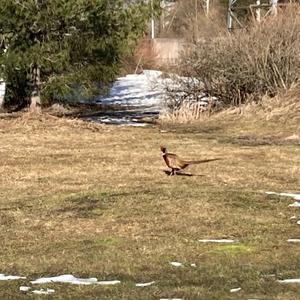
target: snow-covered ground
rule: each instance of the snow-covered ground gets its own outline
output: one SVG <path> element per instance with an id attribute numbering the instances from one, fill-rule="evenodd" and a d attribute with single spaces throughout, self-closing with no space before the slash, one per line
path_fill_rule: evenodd
<path id="1" fill-rule="evenodd" d="M 78 278 L 70 274 L 66 274 L 68 275 L 63 275 L 52 277 L 43 277 L 33 281 L 30 282 L 33 284 L 42 284 L 55 282 L 62 283 L 68 283 L 80 285 L 89 285 L 93 284 L 100 285 L 113 285 L 118 284 L 121 282 L 119 280 L 107 281 L 98 281 L 97 278 Z"/>
<path id="2" fill-rule="evenodd" d="M 104 112 L 92 118 L 90 120 L 106 123 L 122 125 L 143 125 L 144 117 L 151 117 L 156 116 L 166 108 L 166 102 L 171 103 L 175 99 L 179 101 L 187 101 L 191 104 L 196 104 L 202 107 L 206 107 L 210 101 L 218 102 L 216 97 L 209 97 L 203 93 L 201 94 L 193 94 L 193 87 L 197 87 L 201 82 L 195 78 L 187 77 L 182 77 L 175 74 L 164 74 L 160 71 L 154 70 L 145 70 L 140 74 L 129 74 L 126 76 L 118 78 L 114 83 L 108 95 L 96 98 L 96 103 L 101 104 L 104 108 Z M 111 111 L 105 109 L 105 105 L 109 110 L 110 106 L 118 109 Z"/>
<path id="3" fill-rule="evenodd" d="M 290 197 L 294 199 L 295 200 L 297 200 L 293 203 L 289 204 L 289 206 L 294 207 L 300 207 L 300 194 L 286 193 L 282 193 L 270 192 L 266 192 L 266 194 L 271 195 L 277 195 L 281 196 Z"/>
<path id="4" fill-rule="evenodd" d="M 114 83 L 108 95 L 99 97 L 96 99 L 96 103 L 107 106 L 107 111 L 90 119 L 103 123 L 122 125 L 142 126 L 146 124 L 140 122 L 142 118 L 149 116 L 150 117 L 157 115 L 163 106 L 163 101 L 165 90 L 166 79 L 162 78 L 162 72 L 153 70 L 144 70 L 142 74 L 130 74 L 126 76 L 118 78 Z"/>
<path id="5" fill-rule="evenodd" d="M 108 95 L 107 96 L 99 97 L 96 102 L 103 104 L 117 105 L 135 107 L 143 107 L 145 111 L 156 112 L 160 110 L 162 103 L 164 92 L 164 80 L 161 76 L 163 72 L 152 70 L 146 70 L 139 74 L 130 74 L 124 77 L 118 78 L 114 83 Z"/>
<path id="6" fill-rule="evenodd" d="M 228 239 L 202 239 L 198 240 L 199 242 L 208 243 L 233 243 L 237 242 L 236 240 Z"/>
<path id="7" fill-rule="evenodd" d="M 0 274 L 0 281 L 14 280 L 21 279 L 26 279 L 26 277 L 11 275 Z"/>

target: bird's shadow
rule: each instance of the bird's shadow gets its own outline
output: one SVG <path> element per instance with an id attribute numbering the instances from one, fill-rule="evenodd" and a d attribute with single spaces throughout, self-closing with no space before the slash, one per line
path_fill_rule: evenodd
<path id="1" fill-rule="evenodd" d="M 205 175 L 191 174 L 193 173 L 179 172 L 175 172 L 177 173 L 172 175 L 174 176 L 178 175 L 179 176 L 189 176 L 187 177 L 196 176 L 203 176 Z M 173 173 L 169 170 L 163 170 L 163 171 L 166 175 L 171 176 L 172 174 Z"/>

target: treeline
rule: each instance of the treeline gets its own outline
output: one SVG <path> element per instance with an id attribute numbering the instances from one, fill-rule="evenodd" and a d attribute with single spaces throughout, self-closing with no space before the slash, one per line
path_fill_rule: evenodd
<path id="1" fill-rule="evenodd" d="M 79 89 L 83 93 L 91 96 L 104 90 L 107 85 L 114 80 L 119 71 L 120 65 L 124 56 L 134 47 L 135 41 L 143 35 L 150 17 L 159 12 L 159 1 L 153 0 L 153 6 L 143 1 L 132 2 L 117 0 L 31 0 L 14 1 L 0 0 L 1 13 L 0 18 L 0 78 L 4 79 L 7 85 L 4 106 L 15 105 L 18 109 L 28 105 L 33 97 L 44 104 L 50 103 L 71 94 L 74 89 Z"/>

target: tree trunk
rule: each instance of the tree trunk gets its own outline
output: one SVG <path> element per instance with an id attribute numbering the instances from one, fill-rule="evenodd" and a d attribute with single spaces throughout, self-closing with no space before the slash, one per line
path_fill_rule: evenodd
<path id="1" fill-rule="evenodd" d="M 30 110 L 30 111 L 39 113 L 41 110 L 40 88 L 40 71 L 39 67 L 35 67 L 33 70 L 32 79 L 33 77 L 33 89 L 31 97 Z"/>
<path id="2" fill-rule="evenodd" d="M 0 110 L 3 108 L 4 104 L 5 87 L 5 82 L 1 82 L 0 80 Z"/>

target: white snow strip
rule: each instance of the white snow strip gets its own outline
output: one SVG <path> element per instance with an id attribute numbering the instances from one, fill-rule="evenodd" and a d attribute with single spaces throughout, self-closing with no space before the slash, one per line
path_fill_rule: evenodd
<path id="1" fill-rule="evenodd" d="M 239 292 L 241 290 L 240 286 L 239 288 L 236 288 L 230 289 L 231 294 L 232 293 Z"/>
<path id="2" fill-rule="evenodd" d="M 111 281 L 102 281 L 96 282 L 96 284 L 101 285 L 114 285 L 119 284 L 122 282 L 118 280 L 113 280 Z"/>
<path id="3" fill-rule="evenodd" d="M 136 286 L 139 287 L 145 287 L 153 285 L 155 282 L 156 281 L 150 281 L 152 282 L 142 283 L 137 283 Z"/>
<path id="4" fill-rule="evenodd" d="M 300 283 L 300 279 L 286 279 L 284 280 L 278 280 L 278 282 L 287 284 L 290 283 Z"/>
<path id="5" fill-rule="evenodd" d="M 159 300 L 184 300 L 181 298 L 162 298 Z"/>
<path id="6" fill-rule="evenodd" d="M 125 126 L 128 126 L 143 127 L 148 125 L 144 123 L 142 123 L 132 121 L 129 119 L 124 117 L 120 118 L 114 117 L 99 117 L 96 119 L 102 122 L 100 123 L 107 124 L 113 124 Z"/>
<path id="7" fill-rule="evenodd" d="M 25 292 L 29 291 L 31 288 L 26 286 L 20 286 L 19 290 Z"/>
<path id="8" fill-rule="evenodd" d="M 199 242 L 208 243 L 233 243 L 237 242 L 237 240 L 227 239 L 202 239 L 198 240 Z"/>
<path id="9" fill-rule="evenodd" d="M 69 275 L 62 275 L 54 277 L 48 277 L 40 278 L 34 281 L 31 281 L 32 284 L 40 284 L 56 282 L 62 283 L 66 283 L 84 285 L 96 284 L 99 285 L 114 285 L 120 283 L 120 281 L 119 280 L 107 281 L 98 281 L 97 278 L 77 278 L 72 275 L 68 274 Z"/>
<path id="10" fill-rule="evenodd" d="M 282 196 L 291 197 L 296 200 L 300 200 L 300 194 L 286 193 L 282 193 L 270 192 L 266 192 L 266 194 L 273 194 Z"/>
<path id="11" fill-rule="evenodd" d="M 287 242 L 298 243 L 300 242 L 300 239 L 288 239 Z"/>
<path id="12" fill-rule="evenodd" d="M 291 207 L 300 207 L 300 202 L 298 201 L 295 202 L 289 205 Z"/>
<path id="13" fill-rule="evenodd" d="M 179 267 L 183 266 L 183 264 L 179 262 L 170 262 L 171 265 L 175 267 Z"/>
<path id="14" fill-rule="evenodd" d="M 19 276 L 15 276 L 9 275 L 0 274 L 0 281 L 10 280 L 25 279 L 27 278 L 25 277 Z"/>
<path id="15" fill-rule="evenodd" d="M 41 289 L 39 290 L 33 290 L 32 293 L 35 294 L 42 295 L 46 295 L 54 293 L 56 291 L 53 289 Z"/>
<path id="16" fill-rule="evenodd" d="M 300 200 L 300 194 L 285 193 L 281 193 L 280 195 L 282 196 L 291 197 L 296 200 Z"/>
<path id="17" fill-rule="evenodd" d="M 299 221 L 298 219 L 297 224 L 300 225 L 300 220 Z"/>
<path id="18" fill-rule="evenodd" d="M 291 218 L 290 216 L 290 220 L 296 219 L 296 216 L 292 216 Z"/>
<path id="19" fill-rule="evenodd" d="M 192 262 L 191 267 L 196 267 L 196 265 L 197 264 L 193 263 Z"/>

